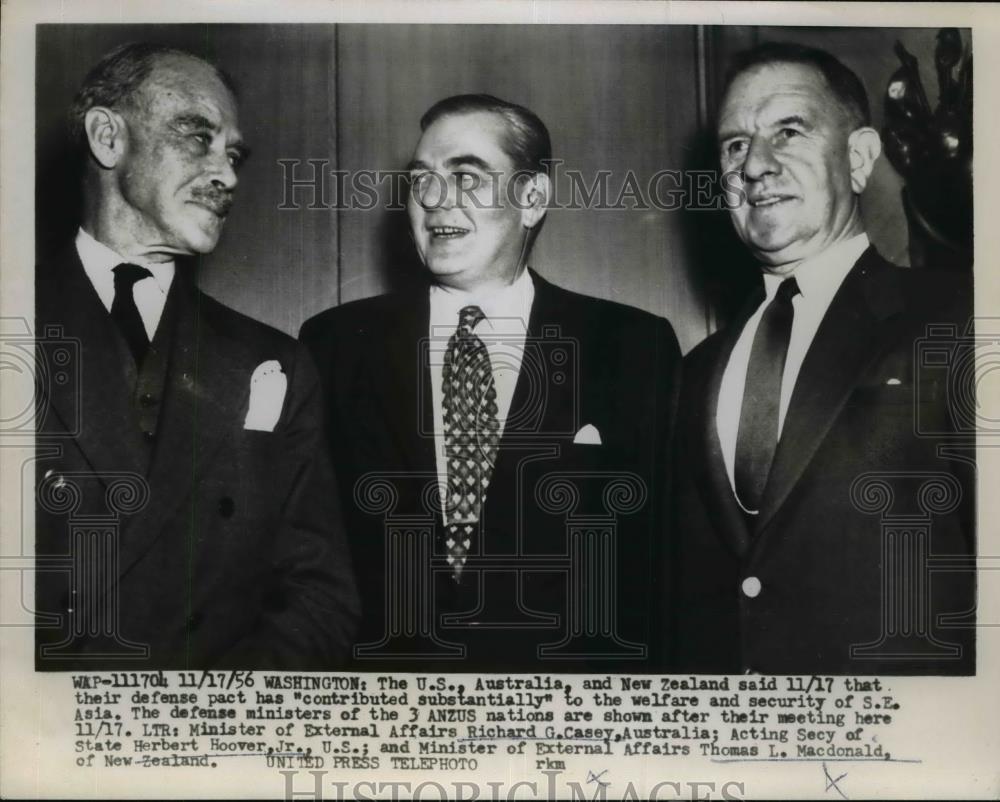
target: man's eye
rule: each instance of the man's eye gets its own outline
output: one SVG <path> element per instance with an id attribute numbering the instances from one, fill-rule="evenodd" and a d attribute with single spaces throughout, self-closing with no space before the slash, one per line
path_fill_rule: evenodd
<path id="1" fill-rule="evenodd" d="M 734 158 L 740 156 L 745 150 L 746 146 L 746 142 L 742 140 L 736 140 L 729 143 L 725 147 L 725 153 L 730 158 Z"/>
<path id="2" fill-rule="evenodd" d="M 195 133 L 191 135 L 199 144 L 207 148 L 211 143 L 211 136 L 206 133 Z"/>
<path id="3" fill-rule="evenodd" d="M 426 199 L 446 191 L 446 187 L 443 176 L 432 171 L 425 171 L 418 173 L 411 173 L 410 178 L 411 191 L 415 197 L 422 202 Z"/>
<path id="4" fill-rule="evenodd" d="M 239 152 L 231 151 L 227 153 L 228 159 L 230 164 L 234 169 L 239 167 L 243 161 L 242 156 Z"/>
<path id="5" fill-rule="evenodd" d="M 477 189 L 481 184 L 479 176 L 473 173 L 463 172 L 455 172 L 456 185 L 461 188 L 467 190 Z"/>
<path id="6" fill-rule="evenodd" d="M 786 140 L 791 139 L 798 136 L 800 133 L 797 129 L 791 128 L 782 128 L 779 132 L 779 137 Z"/>

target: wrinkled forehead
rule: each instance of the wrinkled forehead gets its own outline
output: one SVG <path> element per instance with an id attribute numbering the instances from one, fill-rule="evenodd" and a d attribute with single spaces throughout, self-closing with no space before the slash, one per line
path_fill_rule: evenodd
<path id="1" fill-rule="evenodd" d="M 817 122 L 838 120 L 844 117 L 845 113 L 822 73 L 816 68 L 807 64 L 777 62 L 752 67 L 736 76 L 727 90 L 720 107 L 719 128 L 721 132 L 732 126 L 751 122 L 765 124 L 792 116 L 807 116 Z"/>
<path id="2" fill-rule="evenodd" d="M 472 112 L 446 115 L 433 122 L 421 135 L 414 152 L 414 161 L 436 166 L 468 157 L 472 157 L 498 169 L 509 169 L 514 166 L 504 147 L 507 134 L 506 122 L 500 115 L 489 112 Z"/>
<path id="3" fill-rule="evenodd" d="M 155 117 L 172 117 L 178 114 L 196 114 L 206 118 L 219 127 L 236 129 L 238 125 L 238 112 L 236 99 L 212 66 L 192 56 L 168 54 L 158 58 L 148 76 L 135 93 L 134 104 L 149 115 Z"/>

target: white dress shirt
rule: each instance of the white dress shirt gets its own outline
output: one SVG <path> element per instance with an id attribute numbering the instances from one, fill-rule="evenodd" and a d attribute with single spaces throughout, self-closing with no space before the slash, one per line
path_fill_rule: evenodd
<path id="1" fill-rule="evenodd" d="M 470 293 L 434 285 L 430 288 L 429 364 L 432 393 L 436 464 L 439 486 L 447 488 L 447 465 L 444 440 L 442 371 L 448 342 L 457 329 L 460 310 L 469 305 L 479 306 L 486 317 L 475 326 L 474 332 L 483 342 L 489 354 L 493 373 L 498 411 L 499 434 L 502 435 L 522 363 L 530 313 L 535 294 L 535 288 L 528 270 L 524 269 L 514 282 L 498 291 L 493 289 L 487 294 Z M 442 507 L 446 496 L 442 493 Z"/>
<path id="2" fill-rule="evenodd" d="M 725 466 L 731 487 L 735 490 L 734 468 L 738 429 L 752 344 L 763 313 L 774 298 L 782 281 L 794 275 L 800 292 L 792 299 L 794 314 L 788 350 L 784 367 L 779 403 L 778 434 L 780 438 L 793 389 L 808 349 L 833 298 L 845 278 L 869 244 L 867 234 L 861 234 L 837 244 L 818 255 L 799 263 L 792 272 L 784 275 L 763 274 L 766 298 L 746 323 L 732 351 L 722 378 L 716 420 Z"/>
<path id="3" fill-rule="evenodd" d="M 132 259 L 127 259 L 105 245 L 80 228 L 75 243 L 83 267 L 106 309 L 110 312 L 114 299 L 114 268 L 122 263 L 136 264 L 149 270 L 153 276 L 141 279 L 134 284 L 133 296 L 149 340 L 152 341 L 163 312 L 166 300 L 175 272 L 174 262 L 153 263 Z"/>

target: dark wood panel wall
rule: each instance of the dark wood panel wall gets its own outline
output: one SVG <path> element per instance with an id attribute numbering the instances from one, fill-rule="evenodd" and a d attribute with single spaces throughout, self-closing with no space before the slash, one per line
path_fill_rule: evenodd
<path id="1" fill-rule="evenodd" d="M 881 125 L 881 95 L 894 66 L 891 44 L 898 37 L 930 67 L 934 30 L 709 28 L 690 26 L 290 25 L 48 25 L 37 28 L 36 243 L 41 257 L 73 235 L 78 199 L 64 128 L 65 111 L 87 68 L 116 43 L 147 39 L 177 45 L 218 60 L 240 86 L 241 124 L 254 153 L 241 175 L 236 205 L 217 251 L 201 261 L 198 279 L 205 289 L 228 304 L 294 335 L 303 320 L 328 306 L 381 292 L 405 281 L 418 270 L 402 210 L 383 208 L 391 194 L 383 181 L 374 209 L 337 209 L 333 172 L 402 170 L 419 135 L 419 116 L 437 99 L 460 92 L 487 92 L 532 107 L 551 128 L 561 198 L 570 200 L 568 171 L 576 171 L 587 187 L 608 171 L 605 206 L 612 206 L 631 179 L 641 198 L 621 198 L 626 208 L 552 209 L 531 263 L 553 281 L 576 290 L 638 306 L 671 319 L 685 351 L 702 339 L 726 313 L 732 294 L 725 289 L 747 275 L 746 257 L 732 236 L 724 212 L 656 208 L 649 193 L 651 180 L 662 170 L 712 169 L 715 155 L 708 129 L 724 65 L 735 51 L 761 39 L 792 39 L 829 48 L 862 74 Z M 864 206 L 874 240 L 890 258 L 906 262 L 906 236 L 897 176 L 883 159 Z M 315 166 L 326 173 L 326 207 L 308 186 L 289 192 L 288 179 L 309 180 Z M 670 178 L 659 180 L 660 201 L 677 187 Z"/>

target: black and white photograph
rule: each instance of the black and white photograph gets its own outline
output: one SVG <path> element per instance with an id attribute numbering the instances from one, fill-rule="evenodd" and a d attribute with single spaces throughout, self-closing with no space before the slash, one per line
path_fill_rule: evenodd
<path id="1" fill-rule="evenodd" d="M 344 798 L 387 793 L 379 779 L 432 777 L 462 798 L 698 798 L 704 778 L 711 798 L 895 796 L 876 780 L 876 761 L 910 793 L 947 794 L 941 759 L 969 767 L 956 786 L 973 797 L 995 794 L 1000 777 L 986 773 L 990 736 L 963 721 L 996 706 L 996 533 L 991 512 L 997 320 L 986 187 L 997 15 L 933 7 L 918 24 L 900 13 L 848 15 L 841 4 L 768 4 L 759 16 L 727 3 L 704 15 L 692 4 L 576 4 L 545 3 L 546 15 L 471 3 L 453 20 L 448 5 L 299 6 L 299 15 L 248 2 L 245 15 L 192 2 L 165 14 L 23 12 L 16 74 L 4 26 L 4 209 L 17 197 L 19 228 L 5 212 L 2 327 L 4 496 L 3 631 L 16 670 L 51 697 L 32 713 L 59 746 L 41 762 L 76 769 L 76 779 L 16 785 L 18 796 L 93 795 L 163 773 L 179 781 L 166 795 Z M 928 756 L 944 735 L 919 734 L 930 720 L 971 738 Z M 0 683 L 6 717 L 16 688 Z"/>

